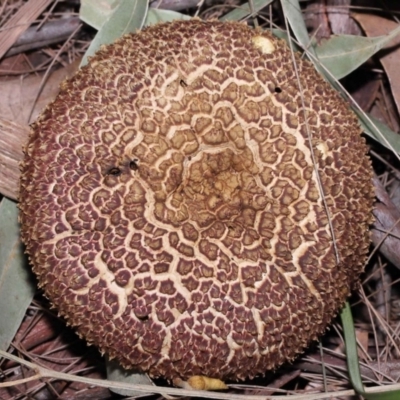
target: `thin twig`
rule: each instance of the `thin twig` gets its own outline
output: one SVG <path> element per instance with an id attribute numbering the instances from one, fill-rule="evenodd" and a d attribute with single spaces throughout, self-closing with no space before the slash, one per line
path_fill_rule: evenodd
<path id="1" fill-rule="evenodd" d="M 79 17 L 73 17 L 69 18 L 64 18 L 49 22 L 43 25 L 39 31 L 37 26 L 33 26 L 27 29 L 19 38 L 5 55 L 7 57 L 20 53 L 44 47 L 67 39 L 80 23 Z"/>

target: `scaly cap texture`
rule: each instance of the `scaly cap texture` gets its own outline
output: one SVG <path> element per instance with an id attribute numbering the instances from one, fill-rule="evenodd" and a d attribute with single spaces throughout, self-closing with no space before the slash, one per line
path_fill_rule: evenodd
<path id="1" fill-rule="evenodd" d="M 34 270 L 46 295 L 78 333 L 125 366 L 170 379 L 202 375 L 223 379 L 240 380 L 263 373 L 294 357 L 325 330 L 358 280 L 368 251 L 373 193 L 371 165 L 357 120 L 347 104 L 315 71 L 312 65 L 295 55 L 300 81 L 296 77 L 291 53 L 285 43 L 265 31 L 254 30 L 241 23 L 193 20 L 155 25 L 101 49 L 75 77 L 63 84 L 59 95 L 33 126 L 22 167 L 20 201 L 22 236 Z M 316 169 L 323 187 L 325 205 L 318 182 Z M 336 255 L 330 221 L 336 241 Z"/>

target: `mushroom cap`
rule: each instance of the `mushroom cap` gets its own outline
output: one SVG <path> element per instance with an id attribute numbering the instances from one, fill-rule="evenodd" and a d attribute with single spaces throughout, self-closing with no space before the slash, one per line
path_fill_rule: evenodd
<path id="1" fill-rule="evenodd" d="M 72 79 L 62 84 L 60 93 L 33 125 L 22 167 L 20 194 L 20 217 L 23 239 L 35 273 L 47 297 L 80 335 L 126 367 L 171 379 L 202 375 L 228 380 L 240 380 L 262 374 L 293 358 L 324 331 L 357 283 L 367 255 L 373 201 L 372 168 L 358 122 L 347 103 L 320 77 L 309 62 L 292 55 L 286 44 L 266 31 L 254 30 L 238 22 L 201 21 L 197 19 L 154 25 L 104 47 Z M 292 60 L 296 59 L 298 78 Z"/>

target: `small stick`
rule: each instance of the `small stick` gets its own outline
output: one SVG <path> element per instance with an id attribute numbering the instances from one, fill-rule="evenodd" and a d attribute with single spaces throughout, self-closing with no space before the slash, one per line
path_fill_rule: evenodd
<path id="1" fill-rule="evenodd" d="M 24 52 L 40 48 L 66 40 L 79 25 L 80 21 L 79 17 L 72 17 L 68 18 L 62 19 L 45 23 L 38 31 L 37 26 L 33 26 L 27 29 L 19 38 L 5 55 L 7 57 Z"/>
<path id="2" fill-rule="evenodd" d="M 41 13 L 45 10 L 52 0 L 30 0 L 19 9 L 0 30 L 0 60 L 20 36 Z"/>

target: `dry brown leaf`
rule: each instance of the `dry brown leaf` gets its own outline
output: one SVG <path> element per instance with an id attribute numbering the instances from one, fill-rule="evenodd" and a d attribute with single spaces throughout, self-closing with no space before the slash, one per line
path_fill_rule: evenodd
<path id="1" fill-rule="evenodd" d="M 42 76 L 31 76 L 22 80 L 16 79 L 2 82 L 2 94 L 0 97 L 0 193 L 1 193 L 12 199 L 16 199 L 18 194 L 18 185 L 20 172 L 18 166 L 23 157 L 22 148 L 27 139 L 28 131 L 29 133 L 28 120 L 32 106 L 42 82 Z M 80 60 L 78 60 L 65 68 L 60 69 L 50 75 L 35 105 L 33 116 L 34 119 L 42 109 L 57 95 L 61 81 L 75 73 L 78 68 Z"/>
<path id="2" fill-rule="evenodd" d="M 390 51 L 383 52 L 379 59 L 380 60 L 389 80 L 392 92 L 398 110 L 400 113 L 400 76 L 399 72 L 400 56 L 400 37 L 398 36 L 390 42 L 389 46 L 385 46 L 385 49 L 390 49 Z M 374 37 L 388 34 L 389 32 L 398 27 L 398 23 L 375 15 L 367 14 L 352 14 L 352 17 L 358 22 L 365 32 L 368 37 Z"/>
<path id="3" fill-rule="evenodd" d="M 22 6 L 7 22 L 1 29 L 0 34 L 0 60 L 19 37 L 37 18 L 48 6 L 54 0 L 30 0 Z"/>
<path id="4" fill-rule="evenodd" d="M 337 35 L 342 34 L 360 35 L 361 31 L 357 24 L 350 17 L 350 8 L 351 0 L 315 0 L 317 1 L 308 2 L 304 13 L 304 17 L 307 27 L 312 29 L 312 36 L 314 36 L 319 43 L 321 39 L 328 38 L 333 34 Z"/>
<path id="5" fill-rule="evenodd" d="M 357 349 L 358 357 L 362 360 L 366 360 L 367 358 L 368 350 L 368 346 L 369 334 L 367 330 L 360 329 L 356 329 L 356 331 L 355 331 L 358 344 L 359 344 Z"/>
<path id="6" fill-rule="evenodd" d="M 0 102 L 0 116 L 1 118 L 10 120 L 18 124 L 26 126 L 30 121 L 28 119 L 42 81 L 42 76 L 29 76 L 29 77 L 18 79 L 13 79 L 2 83 Z M 34 107 L 34 111 L 32 115 L 32 121 L 36 118 L 39 113 L 50 101 L 54 99 L 58 92 L 60 83 L 67 77 L 72 76 L 78 68 L 80 60 L 78 60 L 64 68 L 60 69 L 52 73 L 47 80 Z"/>
<path id="7" fill-rule="evenodd" d="M 355 89 L 351 91 L 351 95 L 354 100 L 360 107 L 364 112 L 369 112 L 375 101 L 377 97 L 381 84 L 380 79 L 371 79 L 371 75 L 363 74 L 364 71 L 359 71 L 358 74 L 359 81 L 361 82 L 361 86 L 358 81 Z"/>
<path id="8" fill-rule="evenodd" d="M 0 192 L 10 198 L 15 199 L 17 198 L 18 185 L 20 172 L 19 169 L 19 163 L 23 157 L 22 148 L 28 135 L 29 129 L 27 125 L 19 125 L 11 121 L 0 118 Z"/>
<path id="9" fill-rule="evenodd" d="M 392 202 L 388 194 L 383 187 L 378 178 L 374 178 L 376 193 L 379 202 L 376 203 L 374 211 L 375 221 L 372 230 L 372 240 L 374 245 L 379 247 L 379 251 L 391 262 L 398 268 L 400 269 L 400 212 Z"/>

